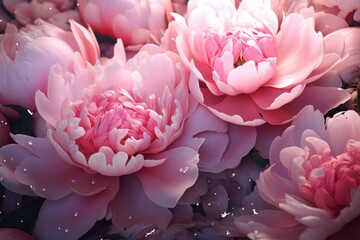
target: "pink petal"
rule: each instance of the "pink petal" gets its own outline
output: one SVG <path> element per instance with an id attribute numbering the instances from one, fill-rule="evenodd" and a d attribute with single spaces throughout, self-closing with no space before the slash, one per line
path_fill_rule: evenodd
<path id="1" fill-rule="evenodd" d="M 281 87 L 286 87 L 302 82 L 320 63 L 323 56 L 323 39 L 321 34 L 315 32 L 313 20 L 309 18 L 305 20 L 300 14 L 291 14 L 286 17 L 282 23 L 281 28 L 277 36 L 278 40 L 278 56 L 275 76 L 269 82 L 265 84 L 267 86 L 280 88 Z"/>
<path id="2" fill-rule="evenodd" d="M 17 144 L 9 144 L 0 148 L 0 160 L 1 158 L 0 173 L 1 185 L 13 192 L 24 195 L 30 195 L 30 196 L 34 195 L 29 186 L 22 183 L 15 177 L 15 173 L 16 167 L 22 163 L 31 153 Z"/>
<path id="3" fill-rule="evenodd" d="M 220 118 L 228 122 L 241 125 L 250 126 L 256 126 L 265 123 L 265 121 L 257 110 L 255 103 L 253 101 L 248 95 L 242 94 L 235 96 L 226 96 L 218 97 L 213 95 L 205 89 L 203 90 L 204 104 L 210 111 Z"/>
<path id="4" fill-rule="evenodd" d="M 144 225 L 153 225 L 162 229 L 166 228 L 170 221 L 172 216 L 169 210 L 158 205 L 151 201 L 144 192 L 142 188 L 140 180 L 134 175 L 130 175 L 128 176 L 121 177 L 120 182 L 120 188 L 118 193 L 114 200 L 110 203 L 108 212 L 111 216 L 113 224 L 120 229 L 124 229 L 133 226 L 137 224 Z"/>
<path id="5" fill-rule="evenodd" d="M 290 102 L 295 98 L 299 96 L 303 90 L 305 86 L 303 85 L 297 85 L 291 88 L 279 88 L 263 87 L 251 94 L 251 98 L 253 99 L 257 106 L 258 106 L 263 109 L 268 110 L 280 108 L 282 106 Z"/>
<path id="6" fill-rule="evenodd" d="M 108 203 L 112 200 L 116 193 L 118 188 L 115 184 L 112 189 L 109 188 L 95 195 L 85 197 L 74 194 L 69 195 L 57 201 L 46 200 L 43 204 L 39 213 L 33 234 L 40 240 L 44 240 L 51 239 L 55 240 L 72 239 L 78 239 L 88 231 L 97 221 L 102 219 L 105 217 Z"/>
<path id="7" fill-rule="evenodd" d="M 187 147 L 180 147 L 171 149 L 161 153 L 152 155 L 152 158 L 159 159 L 167 158 L 163 164 L 150 168 L 143 168 L 137 175 L 141 181 L 146 194 L 152 201 L 161 206 L 166 207 L 174 207 L 187 188 L 191 187 L 195 182 L 198 176 L 198 169 L 197 164 L 199 160 L 198 153 L 192 149 Z"/>

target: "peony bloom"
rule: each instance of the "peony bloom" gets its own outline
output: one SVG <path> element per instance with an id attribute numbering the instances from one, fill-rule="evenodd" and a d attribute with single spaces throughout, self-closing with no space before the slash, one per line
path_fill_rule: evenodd
<path id="1" fill-rule="evenodd" d="M 75 0 L 68 0 L 64 1 L 58 0 L 33 0 L 29 1 L 23 0 L 19 0 L 15 1 L 11 0 L 3 0 L 3 5 L 6 10 L 13 15 L 17 23 L 22 25 L 31 24 L 37 19 L 39 18 L 62 28 L 68 30 L 69 28 L 68 22 L 70 18 L 71 19 L 79 22 L 80 19 L 77 11 L 71 9 L 76 6 Z"/>
<path id="2" fill-rule="evenodd" d="M 239 229 L 253 239 L 325 239 L 356 219 L 360 216 L 360 117 L 355 111 L 348 111 L 339 113 L 332 118 L 327 119 L 325 125 L 323 115 L 318 111 L 314 111 L 312 106 L 307 106 L 294 119 L 291 126 L 286 129 L 283 134 L 274 140 L 270 149 L 270 167 L 262 173 L 257 181 L 257 190 L 247 202 L 255 201 L 257 192 L 265 202 L 262 204 L 260 200 L 255 204 L 258 212 L 254 215 L 247 215 L 237 218 L 235 222 Z"/>
<path id="3" fill-rule="evenodd" d="M 167 26 L 168 13 L 172 11 L 172 4 L 170 0 L 115 0 L 106 2 L 99 0 L 79 0 L 78 3 L 80 14 L 84 22 L 88 24 L 93 28 L 95 32 L 115 38 L 121 38 L 125 46 L 132 46 L 137 48 L 146 43 L 158 43 L 164 32 Z"/>
<path id="4" fill-rule="evenodd" d="M 276 15 L 271 6 L 270 1 L 262 0 L 245 0 L 241 2 L 239 8 L 235 8 L 233 1 L 216 1 L 194 0 L 188 3 L 188 19 L 174 13 L 175 22 L 171 22 L 169 28 L 170 33 L 165 36 L 175 36 L 176 47 L 184 63 L 192 73 L 189 81 L 189 85 L 192 95 L 201 103 L 221 119 L 235 124 L 256 126 L 267 122 L 271 124 L 283 124 L 290 121 L 305 105 L 312 104 L 323 113 L 346 101 L 349 97 L 345 90 L 340 89 L 341 83 L 340 78 L 332 78 L 328 80 L 328 72 L 348 55 L 347 45 L 340 44 L 335 46 L 334 42 L 344 43 L 344 36 L 335 34 L 324 38 L 322 34 L 314 30 L 314 19 L 309 16 L 293 13 L 285 16 L 280 26 Z M 166 44 L 171 47 L 171 42 Z"/>
<path id="5" fill-rule="evenodd" d="M 73 66 L 75 52 L 80 52 L 84 59 L 93 63 L 99 58 L 99 47 L 95 38 L 91 30 L 86 29 L 74 21 L 70 22 L 72 32 L 65 31 L 55 26 L 40 20 L 34 25 L 28 25 L 26 28 L 18 30 L 14 25 L 8 25 L 4 34 L 0 35 L 0 72 L 2 73 L 0 77 L 0 104 L 15 104 L 34 111 L 35 107 L 34 95 L 37 90 L 46 91 L 47 87 L 49 68 L 55 64 L 61 64 L 65 69 L 72 70 Z"/>
<path id="6" fill-rule="evenodd" d="M 22 135 L 12 135 L 16 144 L 9 144 L 0 149 L 0 158 L 4 159 L 0 172 L 5 187 L 19 194 L 41 196 L 46 200 L 40 211 L 34 232 L 39 239 L 76 239 L 90 229 L 96 221 L 105 217 L 112 220 L 114 226 L 122 230 L 130 226 L 148 224 L 161 229 L 166 228 L 172 218 L 171 208 L 175 207 L 180 198 L 187 189 L 195 183 L 200 169 L 215 172 L 239 165 L 241 158 L 255 145 L 255 128 L 231 126 L 219 119 L 202 106 L 195 104 L 189 94 L 185 79 L 188 75 L 181 65 L 177 54 L 165 51 L 156 45 L 146 45 L 131 59 L 126 62 L 124 49 L 120 40 L 114 47 L 114 57 L 104 64 L 97 62 L 94 66 L 89 63 L 85 63 L 79 54 L 75 54 L 74 72 L 69 72 L 58 64 L 53 66 L 50 71 L 47 92 L 38 91 L 35 96 L 38 113 L 48 125 L 47 137 L 39 138 Z M 41 123 L 37 132 L 42 132 L 45 123 Z M 213 149 L 213 142 L 219 143 L 219 148 Z M 204 158 L 203 163 L 199 164 L 199 156 Z"/>

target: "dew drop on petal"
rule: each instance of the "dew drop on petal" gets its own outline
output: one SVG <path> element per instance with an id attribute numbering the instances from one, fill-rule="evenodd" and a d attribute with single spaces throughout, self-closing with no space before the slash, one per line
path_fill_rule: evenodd
<path id="1" fill-rule="evenodd" d="M 93 186 L 95 184 L 95 180 L 92 180 L 91 183 Z"/>
<path id="2" fill-rule="evenodd" d="M 183 173 L 186 173 L 189 169 L 189 167 L 183 167 L 185 168 L 180 168 L 179 171 Z"/>
<path id="3" fill-rule="evenodd" d="M 78 212 L 75 212 L 74 215 L 74 217 L 77 217 L 78 216 Z"/>
<path id="4" fill-rule="evenodd" d="M 66 233 L 70 231 L 66 228 L 64 231 Z"/>
<path id="5" fill-rule="evenodd" d="M 228 230 L 226 230 L 226 234 L 227 236 L 230 235 L 230 231 Z"/>
<path id="6" fill-rule="evenodd" d="M 28 170 L 25 168 L 22 170 L 25 172 Z"/>
<path id="7" fill-rule="evenodd" d="M 151 231 L 145 234 L 145 237 L 149 237 L 147 236 L 154 234 L 156 230 L 154 229 L 151 230 Z"/>
<path id="8" fill-rule="evenodd" d="M 259 213 L 255 210 L 257 209 L 252 209 L 253 213 L 253 214 L 257 214 Z"/>

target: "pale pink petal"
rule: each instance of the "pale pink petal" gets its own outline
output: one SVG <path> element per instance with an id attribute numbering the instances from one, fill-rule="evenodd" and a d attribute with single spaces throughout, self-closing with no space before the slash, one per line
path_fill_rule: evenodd
<path id="1" fill-rule="evenodd" d="M 304 19 L 301 15 L 295 14 L 289 14 L 282 23 L 280 32 L 277 34 L 278 44 L 277 62 L 276 73 L 272 80 L 268 81 L 264 86 L 277 87 L 287 87 L 300 82 L 306 78 L 321 62 L 323 53 L 323 39 L 322 35 L 314 31 L 314 23 L 312 19 Z"/>
<path id="2" fill-rule="evenodd" d="M 276 109 L 281 107 L 286 104 L 290 102 L 301 94 L 305 86 L 303 85 L 297 85 L 292 88 L 283 89 L 281 88 L 262 87 L 255 92 L 250 95 L 256 104 L 258 106 L 263 109 L 267 110 Z"/>
<path id="3" fill-rule="evenodd" d="M 99 59 L 100 55 L 100 49 L 94 34 L 91 29 L 87 30 L 81 25 L 72 20 L 69 20 L 71 29 L 74 35 L 80 49 L 80 52 L 84 58 L 88 60 L 91 64 L 95 64 L 96 60 Z"/>

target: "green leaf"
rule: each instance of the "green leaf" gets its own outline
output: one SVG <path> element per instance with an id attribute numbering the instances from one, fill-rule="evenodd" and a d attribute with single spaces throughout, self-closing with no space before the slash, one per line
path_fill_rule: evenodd
<path id="1" fill-rule="evenodd" d="M 16 134 L 23 134 L 30 135 L 32 134 L 33 126 L 34 122 L 33 117 L 28 110 L 20 106 L 16 105 L 4 105 L 4 106 L 14 110 L 19 114 L 20 118 L 19 120 L 10 122 L 11 133 Z"/>

